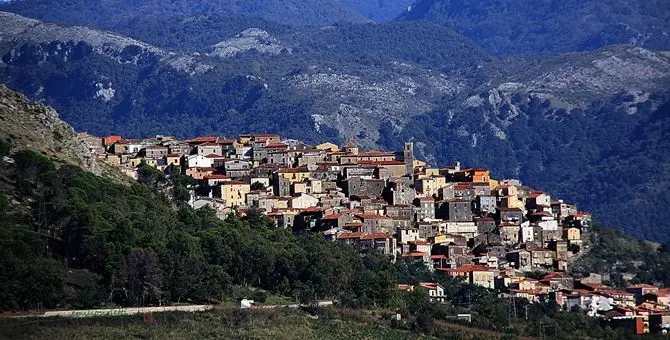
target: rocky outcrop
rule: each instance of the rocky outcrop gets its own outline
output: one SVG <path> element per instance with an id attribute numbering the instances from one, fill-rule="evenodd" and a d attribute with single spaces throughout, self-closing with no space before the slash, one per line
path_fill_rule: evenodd
<path id="1" fill-rule="evenodd" d="M 283 52 L 290 53 L 291 49 L 283 46 L 277 38 L 273 37 L 267 32 L 258 28 L 251 28 L 243 31 L 232 38 L 218 43 L 212 46 L 212 52 L 209 54 L 220 57 L 231 57 L 244 52 L 255 50 L 264 54 L 279 54 Z"/>
<path id="2" fill-rule="evenodd" d="M 29 58 L 45 60 L 50 57 L 58 56 L 65 62 L 81 53 L 82 49 L 91 48 L 93 53 L 105 56 L 123 64 L 143 64 L 152 63 L 158 60 L 162 61 L 174 68 L 191 74 L 202 73 L 210 70 L 211 66 L 204 63 L 191 56 L 168 51 L 146 43 L 124 36 L 104 31 L 78 26 L 68 26 L 45 22 L 6 12 L 0 12 L 0 46 L 8 50 L 5 55 L 4 63 L 12 63 L 21 58 L 27 52 L 21 48 L 23 42 L 29 42 L 35 46 L 30 52 Z"/>
<path id="3" fill-rule="evenodd" d="M 55 110 L 49 107 L 31 102 L 23 95 L 10 90 L 0 83 L 0 139 L 9 141 L 17 148 L 24 148 L 38 151 L 47 156 L 60 161 L 77 165 L 94 173 L 101 174 L 102 168 L 95 156 L 89 149 L 85 142 L 86 136 L 76 133 L 70 125 L 62 121 Z"/>

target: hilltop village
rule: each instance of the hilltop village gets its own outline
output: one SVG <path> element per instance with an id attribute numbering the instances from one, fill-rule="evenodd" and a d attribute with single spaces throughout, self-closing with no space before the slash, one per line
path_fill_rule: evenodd
<path id="1" fill-rule="evenodd" d="M 565 311 L 585 311 L 588 315 L 602 317 L 641 333 L 660 330 L 661 325 L 670 323 L 670 290 L 648 285 L 638 285 L 621 290 L 605 286 L 600 275 L 595 274 L 582 278 L 574 278 L 566 272 L 570 263 L 589 249 L 591 216 L 570 203 L 552 198 L 548 193 L 533 189 L 514 179 L 493 179 L 487 169 L 462 167 L 459 163 L 444 167 L 432 167 L 415 158 L 413 143 L 405 143 L 403 151 L 361 151 L 351 139 L 341 146 L 329 142 L 313 146 L 275 134 L 245 134 L 233 139 L 218 137 L 202 137 L 186 140 L 165 136 L 137 139 L 109 136 L 89 144 L 89 149 L 101 159 L 137 179 L 139 166 L 150 166 L 165 172 L 180 171 L 196 180 L 190 203 L 195 209 L 210 206 L 222 220 L 231 214 L 242 216 L 251 210 L 259 211 L 273 221 L 277 227 L 291 230 L 296 235 L 322 234 L 328 240 L 346 243 L 363 254 L 374 249 L 387 255 L 393 260 L 421 261 L 432 271 L 438 271 L 499 292 L 505 297 L 526 299 L 531 302 L 552 300 Z M 434 282 L 419 283 L 434 301 L 443 301 L 447 298 L 442 287 Z M 413 290 L 413 285 L 400 284 L 398 289 Z"/>

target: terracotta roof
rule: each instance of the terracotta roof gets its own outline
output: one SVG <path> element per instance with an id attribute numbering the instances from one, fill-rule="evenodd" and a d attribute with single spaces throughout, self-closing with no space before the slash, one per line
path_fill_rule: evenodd
<path id="1" fill-rule="evenodd" d="M 337 236 L 338 239 L 345 239 L 362 238 L 360 237 L 364 234 L 360 232 L 354 232 L 352 233 L 344 233 Z"/>
<path id="2" fill-rule="evenodd" d="M 201 144 L 200 143 L 199 147 L 206 147 L 217 146 L 215 147 L 221 146 L 217 143 L 213 142 L 206 142 Z"/>
<path id="3" fill-rule="evenodd" d="M 216 143 L 224 145 L 234 144 L 236 141 L 237 140 L 227 139 L 221 139 Z"/>
<path id="4" fill-rule="evenodd" d="M 444 255 L 431 255 L 431 258 L 434 259 L 446 259 L 448 258 Z"/>
<path id="5" fill-rule="evenodd" d="M 437 283 L 433 282 L 419 282 L 419 286 L 429 289 L 436 289 L 438 285 Z"/>
<path id="6" fill-rule="evenodd" d="M 181 155 L 177 154 L 169 154 L 165 156 L 169 158 L 181 157 Z"/>
<path id="7" fill-rule="evenodd" d="M 367 152 L 361 152 L 357 155 L 360 157 L 360 156 L 367 157 L 386 156 L 395 156 L 395 154 L 394 152 L 374 151 L 369 151 Z"/>
<path id="8" fill-rule="evenodd" d="M 281 143 L 270 143 L 266 145 L 265 148 L 287 148 L 288 146 L 288 145 Z"/>
<path id="9" fill-rule="evenodd" d="M 387 233 L 368 233 L 361 236 L 361 240 L 380 239 L 386 239 L 392 237 Z"/>
<path id="10" fill-rule="evenodd" d="M 527 198 L 536 198 L 542 195 L 547 195 L 543 192 L 533 192 L 529 194 Z"/>
<path id="11" fill-rule="evenodd" d="M 325 220 L 335 220 L 342 216 L 344 214 L 328 214 L 326 215 L 325 215 L 320 219 Z"/>

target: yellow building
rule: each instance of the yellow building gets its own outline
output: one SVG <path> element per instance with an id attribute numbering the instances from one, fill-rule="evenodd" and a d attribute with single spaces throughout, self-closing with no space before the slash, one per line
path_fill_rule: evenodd
<path id="1" fill-rule="evenodd" d="M 142 162 L 143 161 L 148 165 L 153 167 L 156 168 L 158 164 L 157 159 L 139 157 L 137 158 L 130 158 L 129 162 L 131 166 L 135 167 L 139 166 Z"/>
<path id="2" fill-rule="evenodd" d="M 580 242 L 581 240 L 581 233 L 579 229 L 577 228 L 567 228 L 563 229 L 564 238 L 571 242 L 571 243 Z"/>
<path id="3" fill-rule="evenodd" d="M 310 174 L 309 170 L 306 168 L 280 168 L 278 172 L 278 176 L 283 178 L 291 183 L 302 182 L 304 179 L 309 178 Z"/>
<path id="4" fill-rule="evenodd" d="M 166 157 L 166 165 L 170 166 L 168 165 L 180 166 L 181 162 L 181 156 L 177 154 L 168 154 Z"/>
<path id="5" fill-rule="evenodd" d="M 250 184 L 245 182 L 237 181 L 230 181 L 226 182 L 221 182 L 221 196 L 225 203 L 227 207 L 237 207 L 246 205 L 246 197 L 250 191 Z"/>
<path id="6" fill-rule="evenodd" d="M 339 150 L 339 146 L 333 143 L 328 142 L 317 145 L 315 148 L 318 150 L 326 150 L 337 151 Z"/>
<path id="7" fill-rule="evenodd" d="M 518 190 L 516 186 L 510 185 L 504 185 L 496 187 L 495 191 L 500 200 L 501 207 L 508 208 L 515 208 L 524 209 L 526 204 L 518 197 Z"/>

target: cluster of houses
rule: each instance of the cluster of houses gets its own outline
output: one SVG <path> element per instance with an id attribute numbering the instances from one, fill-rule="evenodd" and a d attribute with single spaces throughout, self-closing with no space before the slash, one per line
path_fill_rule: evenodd
<path id="1" fill-rule="evenodd" d="M 320 233 L 329 240 L 346 243 L 363 253 L 375 250 L 388 255 L 394 260 L 421 261 L 431 270 L 462 278 L 471 283 L 533 301 L 539 301 L 550 296 L 563 308 L 570 310 L 575 306 L 594 315 L 605 312 L 626 317 L 639 314 L 638 308 L 651 308 L 652 301 L 641 307 L 635 292 L 619 291 L 583 281 L 578 284 L 565 272 L 571 259 L 587 248 L 591 215 L 577 210 L 576 206 L 524 185 L 518 179 L 500 180 L 491 178 L 488 169 L 463 167 L 457 162 L 453 166 L 433 167 L 415 158 L 413 143 L 405 143 L 403 151 L 361 151 L 351 139 L 341 147 L 332 143 L 310 145 L 275 134 L 245 134 L 232 139 L 213 136 L 182 140 L 167 136 L 141 139 L 127 139 L 120 136 L 103 137 L 101 146 L 92 147 L 104 160 L 136 179 L 138 166 L 145 164 L 167 172 L 179 171 L 192 177 L 198 183 L 193 189 L 191 204 L 196 208 L 211 206 L 222 219 L 231 214 L 243 215 L 252 210 L 261 211 L 280 228 L 290 229 L 296 235 Z M 444 301 L 444 293 L 436 283 L 420 283 L 436 301 Z M 538 280 L 527 278 L 524 272 L 545 271 L 548 275 Z M 665 310 L 665 299 L 653 302 L 654 308 Z M 411 290 L 415 286 L 403 285 L 402 289 Z"/>

